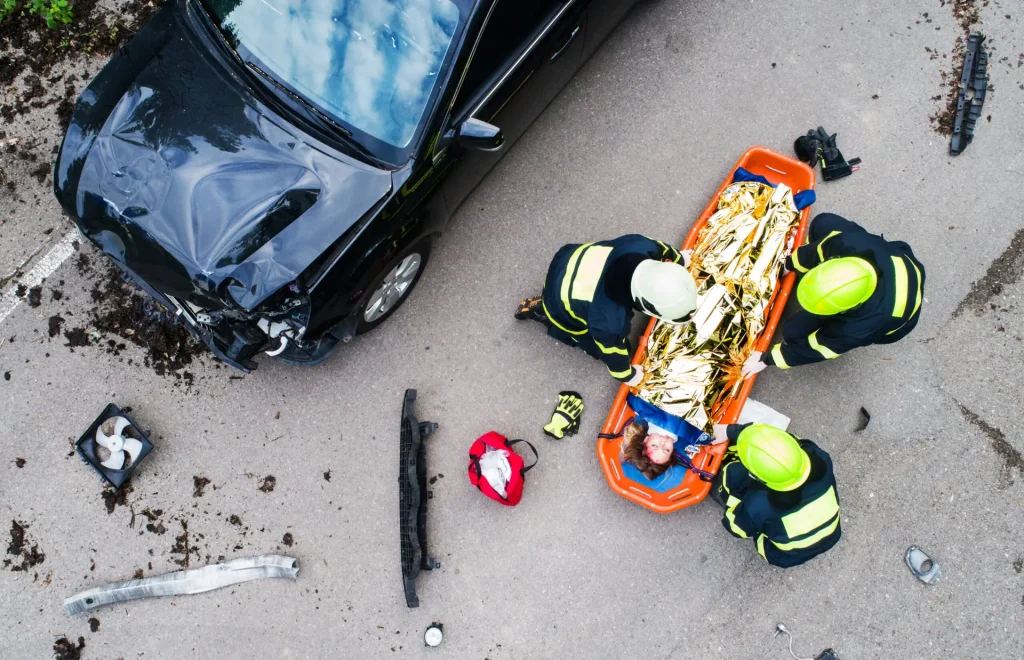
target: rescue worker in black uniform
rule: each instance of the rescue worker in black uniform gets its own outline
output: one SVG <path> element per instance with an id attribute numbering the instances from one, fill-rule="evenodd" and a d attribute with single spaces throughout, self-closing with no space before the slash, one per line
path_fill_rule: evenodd
<path id="1" fill-rule="evenodd" d="M 611 376 L 630 385 L 637 385 L 643 377 L 642 369 L 630 365 L 633 352 L 629 344 L 629 337 L 634 310 L 643 312 L 669 323 L 683 323 L 689 319 L 696 307 L 696 285 L 686 266 L 689 257 L 667 244 L 634 233 L 616 239 L 591 243 L 565 245 L 557 251 L 549 267 L 542 295 L 523 300 L 515 314 L 515 318 L 536 320 L 548 326 L 548 335 L 566 344 L 577 347 L 605 363 Z"/>
<path id="2" fill-rule="evenodd" d="M 783 341 L 774 345 L 767 354 L 753 352 L 742 369 L 744 376 L 758 373 L 771 364 L 783 369 L 835 358 L 851 349 L 877 343 L 893 343 L 909 334 L 917 324 L 924 292 L 925 270 L 906 243 L 887 239 L 870 233 L 855 223 L 830 212 L 815 216 L 810 228 L 810 242 L 794 251 L 786 260 L 785 269 L 802 274 L 796 290 L 801 310 L 783 323 L 781 329 Z"/>
<path id="3" fill-rule="evenodd" d="M 733 442 L 712 485 L 712 497 L 726 508 L 722 525 L 735 537 L 753 539 L 758 553 L 770 564 L 781 567 L 791 567 L 805 562 L 833 547 L 841 537 L 839 502 L 831 457 L 809 440 L 799 440 L 782 430 L 767 424 L 715 425 L 716 440 Z"/>

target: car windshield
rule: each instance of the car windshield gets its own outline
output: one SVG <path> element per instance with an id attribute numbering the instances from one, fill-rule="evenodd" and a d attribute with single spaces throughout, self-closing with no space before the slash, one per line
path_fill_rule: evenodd
<path id="1" fill-rule="evenodd" d="M 459 24 L 460 12 L 453 0 L 208 0 L 207 4 L 231 42 L 246 59 L 254 59 L 260 67 L 347 126 L 401 151 L 410 144 L 438 81 L 445 58 Z"/>

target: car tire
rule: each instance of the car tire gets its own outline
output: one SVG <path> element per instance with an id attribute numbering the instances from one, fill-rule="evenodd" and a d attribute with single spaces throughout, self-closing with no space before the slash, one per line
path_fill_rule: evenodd
<path id="1" fill-rule="evenodd" d="M 367 288 L 368 293 L 360 303 L 356 311 L 357 318 L 356 335 L 365 334 L 383 323 L 406 301 L 418 282 L 427 264 L 431 250 L 431 238 L 424 238 L 401 252 L 390 261 Z"/>

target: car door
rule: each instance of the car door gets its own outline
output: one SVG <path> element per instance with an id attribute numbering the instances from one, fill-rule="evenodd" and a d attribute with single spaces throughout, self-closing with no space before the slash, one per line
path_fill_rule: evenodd
<path id="1" fill-rule="evenodd" d="M 440 150 L 444 157 L 458 160 L 442 186 L 447 204 L 453 212 L 555 97 L 581 65 L 585 26 L 585 0 L 496 0 L 476 43 L 474 53 L 464 71 L 447 132 L 448 143 Z M 504 139 L 499 150 L 487 151 L 460 146 L 456 137 L 459 125 L 471 118 L 492 124 L 501 130 Z"/>
<path id="2" fill-rule="evenodd" d="M 587 18 L 587 33 L 584 42 L 584 50 L 583 55 L 584 61 L 588 59 L 613 30 L 622 20 L 632 7 L 636 5 L 638 0 L 591 0 Z"/>

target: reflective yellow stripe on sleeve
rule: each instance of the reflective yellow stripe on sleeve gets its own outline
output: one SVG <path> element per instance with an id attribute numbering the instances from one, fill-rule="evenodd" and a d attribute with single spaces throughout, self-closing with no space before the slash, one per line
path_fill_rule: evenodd
<path id="1" fill-rule="evenodd" d="M 908 274 L 905 263 L 901 257 L 891 256 L 895 273 L 895 300 L 892 316 L 901 318 L 905 311 L 907 303 L 908 291 Z"/>
<path id="2" fill-rule="evenodd" d="M 917 289 L 915 305 L 910 317 L 912 317 L 917 314 L 921 304 L 923 292 L 922 279 L 921 273 L 918 267 L 911 261 L 917 276 Z"/>
<path id="3" fill-rule="evenodd" d="M 587 325 L 585 321 L 574 314 L 572 310 L 570 299 L 570 289 L 575 271 L 581 255 L 586 249 L 592 245 L 588 243 L 581 246 L 575 250 L 568 261 L 565 274 L 564 274 L 560 289 L 560 297 L 564 307 L 570 316 L 580 322 L 583 326 Z"/>
<path id="4" fill-rule="evenodd" d="M 609 366 L 608 370 L 610 374 L 613 378 L 619 379 L 623 379 L 629 377 L 633 370 L 631 365 L 629 368 L 623 371 L 615 372 Z"/>
<path id="5" fill-rule="evenodd" d="M 599 281 L 604 269 L 608 256 L 612 252 L 612 247 L 602 246 L 591 246 L 580 255 L 578 268 L 571 284 L 571 299 L 592 302 Z"/>
<path id="6" fill-rule="evenodd" d="M 595 339 L 594 340 L 595 345 L 604 353 L 607 354 L 615 354 L 628 355 L 628 351 L 624 348 L 618 347 L 607 347 L 602 344 Z"/>
<path id="7" fill-rule="evenodd" d="M 771 542 L 780 550 L 785 551 L 810 547 L 832 534 L 838 527 L 840 521 L 838 513 L 833 522 L 816 533 L 807 538 L 785 543 Z"/>
<path id="8" fill-rule="evenodd" d="M 817 248 L 817 253 L 821 261 L 825 261 L 825 257 L 822 250 L 823 245 L 830 239 L 841 233 L 838 231 L 832 231 L 824 238 L 818 243 Z"/>
<path id="9" fill-rule="evenodd" d="M 776 367 L 784 370 L 790 368 L 786 362 L 782 354 L 782 342 L 773 347 L 770 354 Z"/>
<path id="10" fill-rule="evenodd" d="M 735 524 L 735 506 L 726 510 L 725 516 L 730 528 L 734 533 L 743 538 L 748 538 L 747 533 L 741 528 Z"/>
<path id="11" fill-rule="evenodd" d="M 819 343 L 816 336 L 819 330 L 815 330 L 808 338 L 808 342 L 811 348 L 817 351 L 827 359 L 834 359 L 840 356 L 828 348 Z"/>
<path id="12" fill-rule="evenodd" d="M 766 537 L 762 534 L 757 538 L 756 545 L 757 550 L 758 554 L 767 560 L 765 556 L 764 545 L 764 541 Z"/>
<path id="13" fill-rule="evenodd" d="M 823 495 L 794 512 L 782 517 L 782 523 L 788 537 L 793 538 L 804 535 L 825 524 L 839 513 L 839 506 L 835 489 L 830 487 Z"/>
<path id="14" fill-rule="evenodd" d="M 808 269 L 800 264 L 798 257 L 799 249 L 792 251 L 791 257 L 794 268 L 797 272 L 804 273 L 808 272 Z"/>

